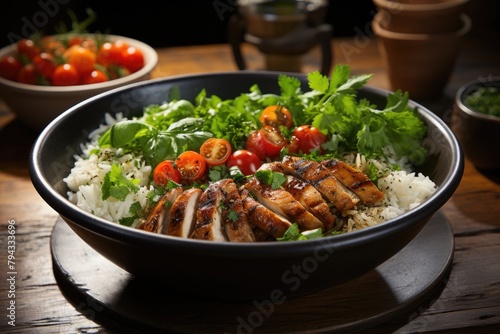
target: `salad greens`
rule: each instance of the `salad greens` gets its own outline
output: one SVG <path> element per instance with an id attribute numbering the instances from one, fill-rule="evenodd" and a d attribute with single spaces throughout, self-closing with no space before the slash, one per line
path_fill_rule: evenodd
<path id="1" fill-rule="evenodd" d="M 247 136 L 251 131 L 260 128 L 259 115 L 266 106 L 278 104 L 285 105 L 292 113 L 294 126 L 309 124 L 316 127 L 331 139 L 324 145 L 324 157 L 339 157 L 350 152 L 358 152 L 369 157 L 382 157 L 388 155 L 388 147 L 392 147 L 396 159 L 407 156 L 412 164 L 418 164 L 424 161 L 427 152 L 420 145 L 426 134 L 426 126 L 415 111 L 408 107 L 408 94 L 398 91 L 388 95 L 385 107 L 378 109 L 366 99 L 358 99 L 357 91 L 373 76 L 369 75 L 351 76 L 349 65 L 337 65 L 329 78 L 316 71 L 308 74 L 308 83 L 311 90 L 306 92 L 301 91 L 301 82 L 296 78 L 281 74 L 278 79 L 280 94 L 264 94 L 255 84 L 248 91 L 232 99 L 224 100 L 215 95 L 209 96 L 202 89 L 194 101 L 175 99 L 162 105 L 152 105 L 145 108 L 144 116 L 116 123 L 100 138 L 99 146 L 121 147 L 126 150 L 142 154 L 153 167 L 164 159 L 174 159 L 185 150 L 198 150 L 203 142 L 210 137 L 226 138 L 235 150 L 244 148 Z M 322 158 L 313 154 L 311 158 Z"/>

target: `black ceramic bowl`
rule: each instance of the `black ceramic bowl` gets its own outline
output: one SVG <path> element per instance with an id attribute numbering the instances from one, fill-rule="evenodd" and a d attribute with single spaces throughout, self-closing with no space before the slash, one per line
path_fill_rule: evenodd
<path id="1" fill-rule="evenodd" d="M 494 87 L 500 90 L 500 77 L 491 77 L 471 81 L 462 86 L 456 93 L 454 107 L 452 117 L 452 128 L 462 145 L 466 157 L 480 170 L 491 172 L 500 172 L 500 117 L 487 114 L 476 110 L 466 103 L 466 99 L 469 95 L 473 94 L 479 89 L 485 87 L 485 88 Z"/>
<path id="2" fill-rule="evenodd" d="M 263 92 L 279 92 L 277 72 L 230 72 L 176 77 L 135 84 L 93 97 L 73 107 L 49 124 L 40 135 L 33 147 L 30 165 L 30 172 L 34 186 L 45 201 L 60 214 L 67 223 L 81 238 L 98 252 L 120 267 L 135 275 L 164 280 L 162 286 L 171 286 L 177 290 L 203 296 L 241 299 L 256 298 L 279 298 L 307 294 L 348 281 L 370 271 L 397 253 L 413 239 L 437 210 L 441 208 L 453 194 L 461 179 L 463 171 L 463 156 L 459 145 L 450 129 L 429 110 L 411 101 L 412 106 L 417 107 L 429 130 L 425 144 L 430 152 L 430 160 L 420 169 L 439 185 L 439 189 L 423 204 L 398 218 L 367 229 L 346 234 L 299 242 L 237 243 L 224 243 L 182 239 L 140 231 L 101 219 L 76 207 L 66 196 L 67 189 L 63 179 L 69 172 L 74 162 L 73 155 L 80 153 L 80 143 L 87 140 L 86 134 L 103 122 L 105 113 L 122 112 L 128 116 L 141 114 L 145 105 L 163 103 L 172 89 L 180 90 L 181 98 L 192 99 L 205 87 L 207 94 L 215 94 L 223 98 L 231 98 L 247 91 L 256 82 Z M 358 95 L 384 107 L 388 92 L 366 86 Z M 299 75 L 304 91 L 308 90 L 307 77 Z"/>

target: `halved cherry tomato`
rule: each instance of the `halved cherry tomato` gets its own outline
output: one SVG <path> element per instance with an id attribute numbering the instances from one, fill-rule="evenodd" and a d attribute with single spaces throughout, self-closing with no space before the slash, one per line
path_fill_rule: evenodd
<path id="1" fill-rule="evenodd" d="M 259 119 L 261 123 L 265 126 L 265 125 L 274 127 L 279 128 L 279 126 L 284 126 L 290 129 L 293 125 L 292 114 L 287 108 L 282 105 L 273 105 L 265 108 L 262 113 Z"/>
<path id="2" fill-rule="evenodd" d="M 156 184 L 163 186 L 167 185 L 168 181 L 171 180 L 176 183 L 180 183 L 181 179 L 181 175 L 179 171 L 174 167 L 174 162 L 171 160 L 166 160 L 159 163 L 155 168 L 153 172 L 153 179 Z"/>
<path id="3" fill-rule="evenodd" d="M 18 76 L 18 74 L 22 67 L 23 67 L 21 63 L 16 57 L 12 56 L 8 56 L 1 59 L 0 60 L 0 76 L 4 78 L 9 80 L 16 81 Z"/>
<path id="4" fill-rule="evenodd" d="M 93 70 L 93 71 L 83 76 L 81 80 L 83 85 L 84 84 L 89 84 L 105 82 L 109 80 L 107 76 L 103 71 L 99 70 Z"/>
<path id="5" fill-rule="evenodd" d="M 251 132 L 246 141 L 245 148 L 258 156 L 260 160 L 265 160 L 266 158 L 266 154 L 262 140 L 260 131 L 256 129 L 256 131 Z"/>
<path id="6" fill-rule="evenodd" d="M 303 125 L 296 128 L 293 133 L 293 136 L 297 137 L 299 144 L 299 148 L 302 153 L 311 153 L 315 149 L 319 149 L 321 153 L 323 151 L 321 147 L 322 144 L 326 143 L 327 139 L 328 139 L 326 135 L 322 133 L 319 129 L 310 125 Z"/>
<path id="7" fill-rule="evenodd" d="M 144 57 L 142 51 L 134 47 L 130 46 L 126 50 L 122 51 L 121 56 L 118 63 L 122 66 L 126 68 L 132 73 L 136 72 L 143 67 L 145 62 Z"/>
<path id="8" fill-rule="evenodd" d="M 79 77 L 78 72 L 75 67 L 70 64 L 64 64 L 57 66 L 52 75 L 52 85 L 56 86 L 60 86 L 77 85 L 79 82 Z"/>
<path id="9" fill-rule="evenodd" d="M 175 162 L 178 169 L 181 175 L 182 179 L 190 181 L 194 181 L 200 179 L 204 174 L 206 170 L 206 163 L 204 159 L 198 152 L 192 151 L 185 151 L 178 156 Z"/>
<path id="10" fill-rule="evenodd" d="M 247 150 L 236 150 L 231 156 L 226 164 L 228 168 L 235 166 L 239 168 L 244 175 L 250 175 L 254 173 L 261 165 L 261 161 L 258 156 L 254 153 Z"/>
<path id="11" fill-rule="evenodd" d="M 264 126 L 259 130 L 261 138 L 265 153 L 267 157 L 274 158 L 279 155 L 281 150 L 284 146 L 286 141 L 279 131 L 275 128 L 271 126 Z"/>
<path id="12" fill-rule="evenodd" d="M 232 148 L 230 143 L 226 139 L 220 138 L 209 138 L 201 145 L 200 150 L 201 155 L 209 166 L 216 166 L 221 165 L 226 163 L 232 153 Z"/>

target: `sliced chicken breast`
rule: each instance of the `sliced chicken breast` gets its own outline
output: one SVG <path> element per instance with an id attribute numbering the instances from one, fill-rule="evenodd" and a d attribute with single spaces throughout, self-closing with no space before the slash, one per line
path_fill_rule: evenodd
<path id="1" fill-rule="evenodd" d="M 374 204 L 384 199 L 384 193 L 373 183 L 366 174 L 356 169 L 344 162 L 336 159 L 322 161 L 322 165 L 332 172 L 339 181 L 358 195 L 363 202 L 369 204 Z"/>
<path id="2" fill-rule="evenodd" d="M 247 190 L 242 190 L 241 195 L 244 208 L 247 212 L 249 222 L 268 234 L 275 238 L 282 237 L 290 226 L 292 225 L 290 221 L 270 210 L 260 203 L 255 200 Z M 259 232 L 258 234 L 262 239 L 262 236 Z"/>
<path id="3" fill-rule="evenodd" d="M 226 180 L 222 180 L 220 184 L 220 188 L 222 192 L 222 199 L 220 207 L 225 232 L 230 242 L 254 242 L 256 239 L 248 220 L 247 214 L 237 187 L 233 180 L 228 179 Z"/>
<path id="4" fill-rule="evenodd" d="M 196 220 L 196 214 L 198 207 L 199 200 L 203 191 L 198 188 L 192 188 L 184 191 L 175 201 L 170 209 L 168 227 L 166 225 L 165 234 L 183 238 L 188 238 L 192 231 Z"/>
<path id="5" fill-rule="evenodd" d="M 323 226 L 322 222 L 308 211 L 304 207 L 300 202 L 295 199 L 291 194 L 282 187 L 274 189 L 269 185 L 262 182 L 257 177 L 253 176 L 247 182 L 245 186 L 255 197 L 258 201 L 269 209 L 285 217 L 292 222 L 296 222 L 301 230 L 309 230 L 318 228 Z"/>
<path id="6" fill-rule="evenodd" d="M 329 206 L 319 191 L 310 184 L 303 180 L 293 175 L 286 175 L 287 181 L 283 184 L 283 188 L 287 191 L 298 201 L 304 206 L 304 208 L 310 212 L 323 223 L 323 228 L 326 232 L 331 229 L 335 223 L 336 217 L 330 210 Z M 274 172 L 286 173 L 279 162 L 273 162 L 262 165 L 261 168 L 270 170 Z"/>
<path id="7" fill-rule="evenodd" d="M 218 211 L 222 198 L 222 193 L 220 189 L 220 180 L 209 184 L 207 188 L 200 197 L 197 213 L 197 217 L 195 226 L 189 238 L 214 241 L 228 241 L 228 240 L 224 232 L 223 222 L 219 209 Z"/>
<path id="8" fill-rule="evenodd" d="M 170 190 L 165 193 L 160 199 L 150 212 L 147 217 L 137 228 L 143 230 L 156 233 L 162 233 L 164 229 L 164 225 L 168 223 L 169 209 L 174 202 L 177 198 L 182 192 L 182 187 L 178 187 Z"/>
<path id="9" fill-rule="evenodd" d="M 314 187 L 330 202 L 339 210 L 342 211 L 352 209 L 361 199 L 352 191 L 338 181 L 331 171 L 317 162 L 296 157 L 290 156 L 283 157 L 282 164 L 281 164 L 286 173 L 294 175 L 309 183 Z"/>

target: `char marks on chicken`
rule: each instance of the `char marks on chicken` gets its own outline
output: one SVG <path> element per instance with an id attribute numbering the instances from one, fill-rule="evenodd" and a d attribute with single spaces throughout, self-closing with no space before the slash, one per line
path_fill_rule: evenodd
<path id="1" fill-rule="evenodd" d="M 182 192 L 182 194 L 177 197 L 170 210 L 168 227 L 166 226 L 165 234 L 183 238 L 188 238 L 192 231 L 196 220 L 196 213 L 198 209 L 199 200 L 203 192 L 200 188 L 191 188 Z"/>
<path id="2" fill-rule="evenodd" d="M 248 189 L 257 200 L 259 202 L 269 209 L 287 218 L 291 221 L 297 223 L 300 229 L 307 230 L 324 227 L 323 226 L 322 222 L 312 214 L 304 208 L 304 206 L 298 201 L 287 191 L 282 187 L 275 189 L 260 180 L 255 176 L 251 176 L 247 181 L 244 188 Z"/>
<path id="3" fill-rule="evenodd" d="M 275 238 L 278 238 L 283 236 L 287 230 L 292 224 L 288 219 L 279 215 L 255 200 L 249 192 L 248 190 L 244 189 L 241 193 L 244 208 L 247 212 L 249 222 L 254 225 L 259 229 L 265 232 Z M 259 233 L 254 233 L 258 236 L 263 236 Z"/>
<path id="4" fill-rule="evenodd" d="M 156 233 L 162 233 L 165 229 L 165 225 L 168 224 L 169 217 L 169 209 L 172 204 L 182 192 L 182 188 L 178 187 L 179 188 L 174 188 L 166 192 L 160 199 L 149 213 L 147 217 L 143 222 L 139 224 L 138 229 Z"/>
<path id="5" fill-rule="evenodd" d="M 243 201 L 236 185 L 232 179 L 225 179 L 220 182 L 220 189 L 222 193 L 222 199 L 220 208 L 224 229 L 229 240 L 233 242 L 253 242 L 257 240 L 252 229 L 248 221 L 247 213 L 244 208 Z"/>
<path id="6" fill-rule="evenodd" d="M 313 161 L 291 156 L 285 156 L 281 164 L 286 173 L 294 175 L 309 183 L 314 187 L 330 202 L 339 210 L 342 211 L 352 209 L 360 200 L 359 196 L 340 182 L 338 180 L 331 171 L 330 171 L 320 163 Z"/>
<path id="7" fill-rule="evenodd" d="M 201 195 L 198 208 L 196 215 L 196 221 L 194 229 L 189 238 L 204 240 L 215 241 L 229 241 L 223 230 L 223 223 L 220 211 L 218 209 L 222 199 L 222 192 L 220 191 L 221 181 L 210 183 L 205 191 Z"/>
<path id="8" fill-rule="evenodd" d="M 343 161 L 336 159 L 329 159 L 321 162 L 321 164 L 331 171 L 340 182 L 357 194 L 364 203 L 369 204 L 374 204 L 381 201 L 384 197 L 383 193 L 366 174 L 352 167 Z"/>

